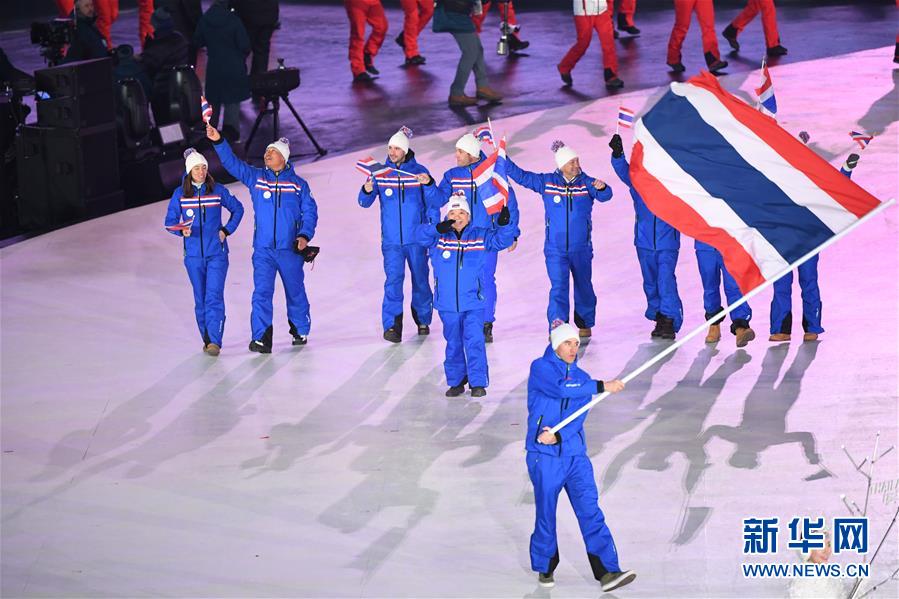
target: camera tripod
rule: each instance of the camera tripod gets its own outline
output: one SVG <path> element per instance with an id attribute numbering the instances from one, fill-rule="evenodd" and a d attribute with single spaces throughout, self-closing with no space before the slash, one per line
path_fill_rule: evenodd
<path id="1" fill-rule="evenodd" d="M 328 151 L 321 147 L 317 142 L 308 128 L 291 103 L 287 93 L 265 97 L 265 107 L 258 115 L 247 140 L 244 145 L 244 151 L 247 151 L 256 133 L 263 118 L 267 115 L 271 114 L 273 118 L 273 132 L 272 139 L 279 139 L 279 114 L 280 102 L 283 101 L 290 110 L 315 148 L 318 155 L 323 157 Z"/>

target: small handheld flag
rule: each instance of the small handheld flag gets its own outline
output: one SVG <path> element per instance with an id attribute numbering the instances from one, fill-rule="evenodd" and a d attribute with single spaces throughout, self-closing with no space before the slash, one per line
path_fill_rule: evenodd
<path id="1" fill-rule="evenodd" d="M 494 143 L 492 132 L 488 125 L 482 125 L 474 130 L 473 134 L 479 141 L 484 142 L 486 141 L 492 145 L 496 145 Z"/>
<path id="2" fill-rule="evenodd" d="M 191 219 L 177 223 L 177 224 L 166 226 L 166 229 L 172 231 L 182 231 L 190 228 L 194 219 L 192 217 Z"/>
<path id="3" fill-rule="evenodd" d="M 367 176 L 374 177 L 388 175 L 392 172 L 392 169 L 383 164 L 376 161 L 370 156 L 359 160 L 355 163 L 355 168 Z"/>
<path id="4" fill-rule="evenodd" d="M 621 127 L 632 128 L 634 123 L 635 117 L 635 112 L 620 105 L 618 115 L 617 126 Z"/>
<path id="5" fill-rule="evenodd" d="M 862 150 L 864 150 L 874 137 L 873 135 L 868 135 L 864 133 L 855 131 L 851 131 L 849 134 L 853 140 L 859 145 Z"/>
<path id="6" fill-rule="evenodd" d="M 755 89 L 758 99 L 757 108 L 764 114 L 774 117 L 777 111 L 777 106 L 773 86 L 773 82 L 769 73 L 766 63 L 763 61 L 762 68 L 763 73 L 761 86 Z"/>
<path id="7" fill-rule="evenodd" d="M 202 118 L 208 125 L 212 117 L 213 109 L 204 96 L 201 95 L 201 110 Z"/>

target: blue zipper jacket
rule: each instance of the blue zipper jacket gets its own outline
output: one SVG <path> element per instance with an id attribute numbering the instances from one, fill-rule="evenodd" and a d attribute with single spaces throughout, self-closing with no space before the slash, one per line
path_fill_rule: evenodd
<path id="1" fill-rule="evenodd" d="M 358 200 L 359 205 L 365 208 L 370 207 L 376 199 L 380 199 L 381 217 L 381 245 L 391 246 L 415 244 L 415 227 L 422 224 L 437 224 L 439 217 L 437 190 L 433 180 L 427 185 L 421 185 L 415 177 L 399 173 L 373 178 L 373 189 L 371 193 L 365 192 L 364 187 L 359 191 Z M 417 174 L 430 174 L 428 170 L 416 161 L 413 150 L 409 150 L 402 163 L 396 164 L 387 159 L 385 163 L 390 167 Z"/>
<path id="2" fill-rule="evenodd" d="M 303 237 L 311 241 L 314 235 L 317 222 L 317 206 L 307 182 L 294 172 L 292 164 L 288 162 L 283 170 L 277 174 L 267 168 L 253 167 L 235 156 L 227 141 L 223 139 L 213 144 L 225 169 L 249 188 L 254 209 L 255 219 L 253 248 L 294 249 L 298 238 Z"/>
<path id="3" fill-rule="evenodd" d="M 680 249 L 680 232 L 652 213 L 646 205 L 642 198 L 632 184 L 629 173 L 629 164 L 624 156 L 618 157 L 613 156 L 611 160 L 612 166 L 621 181 L 628 187 L 634 203 L 635 216 L 634 235 L 634 245 L 639 248 L 654 250 Z"/>
<path id="4" fill-rule="evenodd" d="M 184 255 L 192 257 L 206 257 L 228 252 L 227 238 L 224 243 L 220 240 L 219 231 L 224 230 L 228 236 L 233 234 L 242 219 L 244 210 L 242 205 L 223 185 L 216 183 L 211 190 L 204 183 L 197 194 L 197 188 L 192 186 L 193 197 L 183 197 L 183 188 L 179 186 L 173 194 L 168 206 L 165 222 L 166 227 L 175 225 L 193 218 L 190 237 L 183 237 L 180 231 L 168 231 L 174 235 L 182 237 L 184 246 Z M 230 218 L 226 224 L 222 226 L 222 205 L 230 212 Z"/>
<path id="5" fill-rule="evenodd" d="M 487 213 L 486 209 L 478 198 L 477 186 L 472 173 L 487 157 L 482 151 L 477 162 L 464 167 L 454 167 L 446 171 L 438 188 L 439 193 L 435 196 L 436 202 L 435 207 L 438 209 L 448 202 L 451 195 L 455 192 L 460 191 L 464 192 L 472 212 L 471 226 L 490 229 L 498 228 L 496 221 L 499 213 L 492 215 Z M 520 236 L 519 224 L 519 213 L 516 196 L 514 190 L 510 184 L 509 189 L 508 207 L 510 211 L 510 225 L 514 230 L 514 240 Z"/>
<path id="6" fill-rule="evenodd" d="M 510 246 L 514 240 L 515 229 L 511 223 L 505 226 L 499 226 L 495 229 L 487 229 L 469 225 L 458 234 L 453 230 L 445 234 L 438 233 L 435 225 L 419 225 L 416 229 L 416 239 L 419 244 L 430 249 L 430 255 L 435 278 L 434 293 L 434 306 L 438 311 L 463 312 L 483 307 L 484 299 L 480 286 L 479 278 L 485 259 L 485 251 L 497 252 Z"/>
<path id="7" fill-rule="evenodd" d="M 508 175 L 518 183 L 527 188 L 542 195 L 544 205 L 546 222 L 546 246 L 562 252 L 577 251 L 592 246 L 592 210 L 594 201 L 604 202 L 610 200 L 613 194 L 610 185 L 599 191 L 593 186 L 594 178 L 582 173 L 569 183 L 559 171 L 540 174 L 526 171 L 517 166 L 512 160 L 507 159 Z"/>
<path id="8" fill-rule="evenodd" d="M 586 454 L 586 444 L 583 427 L 588 411 L 556 433 L 561 437 L 561 443 L 546 445 L 537 442 L 537 438 L 544 427 L 553 427 L 574 412 L 591 401 L 593 394 L 597 393 L 597 382 L 578 366 L 577 359 L 569 365 L 557 355 L 551 346 L 547 346 L 544 355 L 532 362 L 528 381 L 528 424 L 526 444 L 526 450 L 561 457 L 567 457 Z"/>

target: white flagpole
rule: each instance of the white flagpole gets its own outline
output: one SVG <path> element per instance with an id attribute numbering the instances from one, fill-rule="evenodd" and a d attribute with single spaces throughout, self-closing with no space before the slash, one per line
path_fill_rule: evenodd
<path id="1" fill-rule="evenodd" d="M 895 199 L 891 198 L 878 206 L 841 231 L 782 270 L 775 276 L 767 280 L 732 304 L 727 306 L 710 319 L 656 355 L 648 361 L 621 379 L 625 383 L 630 381 L 696 336 L 705 331 L 707 327 L 773 284 L 777 280 L 795 268 L 809 260 L 865 222 L 895 203 Z M 605 392 L 596 396 L 587 404 L 553 427 L 549 432 L 554 434 L 608 396 L 610 392 Z"/>
<path id="2" fill-rule="evenodd" d="M 618 135 L 619 133 L 620 121 L 621 107 L 619 104 L 619 108 L 618 115 L 616 115 L 616 133 L 614 134 Z"/>
<path id="3" fill-rule="evenodd" d="M 761 75 L 762 79 L 760 85 L 764 85 L 765 77 L 764 71 L 766 63 L 766 57 L 763 57 L 761 68 Z M 760 96 L 756 93 L 757 100 L 756 101 L 756 110 L 760 110 L 761 103 Z"/>

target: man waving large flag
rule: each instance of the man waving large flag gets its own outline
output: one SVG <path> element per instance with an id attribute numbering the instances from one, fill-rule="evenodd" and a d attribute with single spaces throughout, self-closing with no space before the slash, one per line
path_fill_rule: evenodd
<path id="1" fill-rule="evenodd" d="M 653 213 L 682 232 L 716 247 L 724 256 L 725 265 L 745 294 L 767 280 L 781 276 L 787 268 L 878 206 L 879 201 L 826 162 L 769 117 L 724 90 L 714 76 L 705 72 L 684 83 L 671 83 L 671 89 L 636 124 L 630 172 L 633 183 Z"/>

